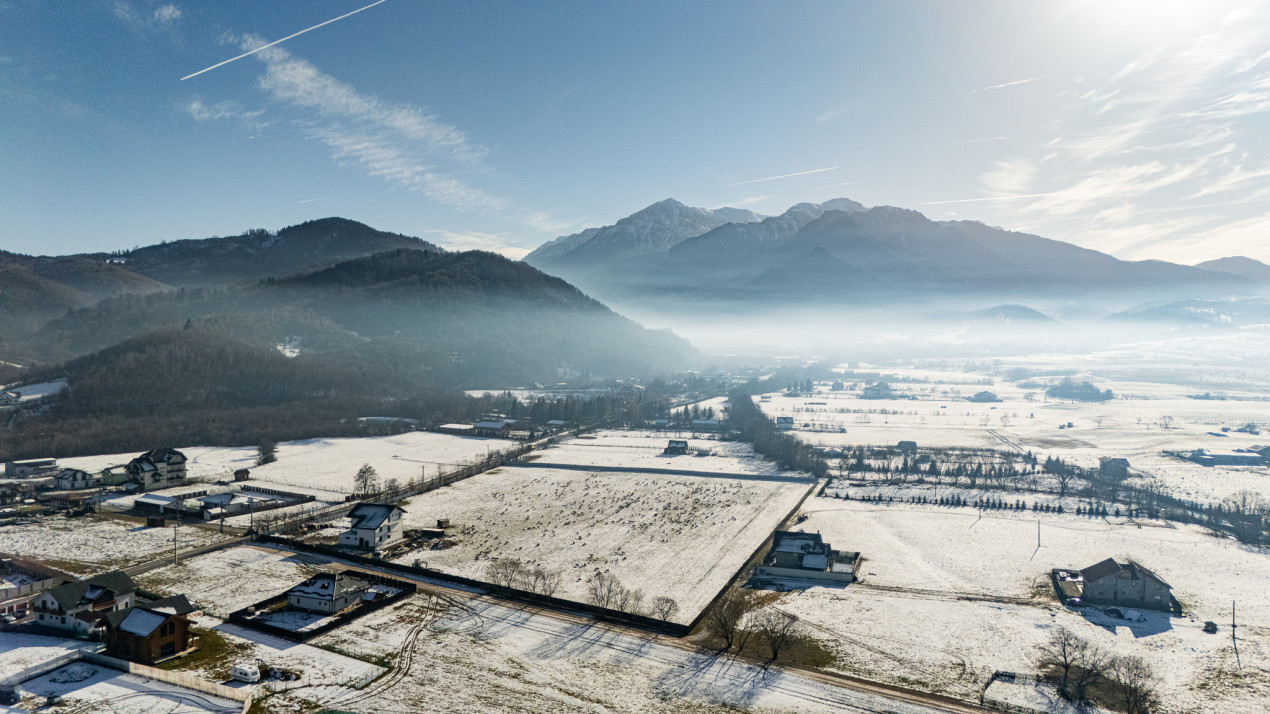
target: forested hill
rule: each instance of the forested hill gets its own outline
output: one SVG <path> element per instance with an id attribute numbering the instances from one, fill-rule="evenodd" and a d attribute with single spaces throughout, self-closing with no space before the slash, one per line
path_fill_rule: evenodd
<path id="1" fill-rule="evenodd" d="M 558 381 L 561 375 L 634 376 L 679 369 L 694 353 L 690 345 L 669 333 L 648 330 L 617 314 L 558 278 L 550 277 L 529 266 L 490 253 L 399 250 L 342 263 L 319 271 L 236 289 L 193 289 L 153 295 L 116 297 L 49 322 L 36 336 L 32 348 L 54 362 L 92 353 L 155 330 L 184 327 L 216 330 L 244 343 L 272 349 L 286 343 L 291 351 L 321 359 L 354 360 L 404 389 L 427 384 L 494 386 L 534 381 Z"/>
<path id="2" fill-rule="evenodd" d="M 441 248 L 418 238 L 380 231 L 358 222 L 342 218 L 323 218 L 284 228 L 275 233 L 257 229 L 236 236 L 172 241 L 113 254 L 92 256 L 120 261 L 132 271 L 176 287 L 193 287 L 247 282 L 268 277 L 280 277 L 328 266 L 336 262 L 397 249 L 429 250 L 439 252 Z"/>

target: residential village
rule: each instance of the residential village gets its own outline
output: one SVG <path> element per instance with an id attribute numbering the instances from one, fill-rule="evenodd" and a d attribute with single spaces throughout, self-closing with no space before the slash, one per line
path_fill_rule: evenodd
<path id="1" fill-rule="evenodd" d="M 1253 711 L 1270 693 L 1270 553 L 1253 495 L 1266 492 L 1270 439 L 1251 427 L 1264 405 L 1232 396 L 1219 409 L 1170 387 L 1114 384 L 1122 398 L 1093 405 L 1036 396 L 1028 385 L 970 370 L 895 369 L 882 375 L 843 365 L 831 380 L 737 382 L 733 392 L 685 402 L 642 424 L 535 423 L 498 416 L 381 436 L 284 442 L 260 448 L 155 445 L 143 453 L 6 462 L 0 488 L 0 696 L 10 711 L 150 711 L 406 711 L 493 708 L 572 711 L 742 707 L 769 710 L 1016 711 L 1125 711 L 1116 692 L 1136 686 L 1157 711 Z M 793 439 L 823 466 L 817 474 L 764 455 L 771 439 Z M 746 421 L 733 400 L 748 400 L 759 422 Z M 439 672 L 460 684 L 436 688 Z"/>

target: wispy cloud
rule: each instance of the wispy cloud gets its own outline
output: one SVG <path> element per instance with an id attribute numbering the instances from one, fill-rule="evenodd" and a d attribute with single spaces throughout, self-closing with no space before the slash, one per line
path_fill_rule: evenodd
<path id="1" fill-rule="evenodd" d="M 231 101 L 225 101 L 207 104 L 199 97 L 195 97 L 179 107 L 197 121 L 201 122 L 228 119 L 253 120 L 265 113 L 263 109 L 245 110 L 239 103 Z"/>
<path id="2" fill-rule="evenodd" d="M 463 210 L 483 208 L 501 210 L 507 203 L 455 175 L 456 171 L 479 171 L 485 149 L 470 142 L 462 131 L 421 108 L 383 100 L 363 92 L 323 72 L 308 61 L 294 57 L 281 47 L 262 47 L 256 56 L 266 67 L 257 85 L 276 101 L 309 114 L 298 122 L 305 133 L 330 148 L 335 159 L 360 167 L 367 174 L 424 195 L 437 202 Z M 241 39 L 243 47 L 260 47 L 263 42 L 254 36 Z"/>
<path id="3" fill-rule="evenodd" d="M 182 16 L 182 11 L 176 6 L 172 4 L 167 4 L 161 6 L 154 11 L 153 18 L 158 22 L 165 25 L 171 25 L 176 23 Z"/>
<path id="4" fill-rule="evenodd" d="M 775 176 L 761 178 L 737 182 L 728 186 L 737 186 L 788 178 L 799 176 L 826 172 L 838 170 L 839 166 L 830 167 L 810 170 Z"/>
<path id="5" fill-rule="evenodd" d="M 1031 186 L 1038 173 L 1038 167 L 1032 160 L 1020 157 L 1008 160 L 994 162 L 992 169 L 981 176 L 981 183 L 988 192 L 997 195 L 1005 195 L 1020 194 L 1031 190 Z"/>
<path id="6" fill-rule="evenodd" d="M 974 93 L 982 92 L 1016 86 L 1033 82 L 1040 80 L 1042 77 L 1032 77 L 1025 79 L 1017 80 L 971 90 Z"/>

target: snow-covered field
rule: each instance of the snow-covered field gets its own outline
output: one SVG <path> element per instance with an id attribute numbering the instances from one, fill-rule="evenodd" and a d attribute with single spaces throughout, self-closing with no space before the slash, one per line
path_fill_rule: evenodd
<path id="1" fill-rule="evenodd" d="M 40 698 L 31 700 L 31 710 L 43 710 L 44 698 L 55 695 L 62 697 L 63 706 L 69 711 L 109 712 L 123 714 L 151 714 L 158 711 L 167 714 L 194 714 L 206 712 L 237 714 L 242 711 L 242 703 L 216 697 L 192 690 L 85 662 L 76 662 L 26 682 L 21 685 L 21 691 Z"/>
<path id="2" fill-rule="evenodd" d="M 820 683 L 776 668 L 767 670 L 730 659 L 703 654 L 600 626 L 567 621 L 483 601 L 460 603 L 438 615 L 427 595 L 418 595 L 318 638 L 315 642 L 370 656 L 397 656 L 414 629 L 425 624 L 412 646 L 413 664 L 400 681 L 373 684 L 361 693 L 324 700 L 329 708 L 377 714 L 413 714 L 423 708 L 429 711 L 544 712 L 570 713 L 674 711 L 678 712 L 791 711 L 809 712 L 878 711 L 913 714 L 930 710 Z M 283 702 L 312 695 L 300 690 L 281 697 Z"/>
<path id="3" fill-rule="evenodd" d="M 816 588 L 784 596 L 781 606 L 797 615 L 819 636 L 836 646 L 841 670 L 886 681 L 907 682 L 969 698 L 994 670 L 1035 671 L 1035 649 L 1060 624 L 1114 653 L 1144 656 L 1162 678 L 1166 711 L 1210 710 L 1255 711 L 1270 697 L 1270 599 L 1264 596 L 1270 577 L 1270 551 L 1211 536 L 1193 526 L 1140 527 L 1071 515 L 984 513 L 965 508 L 875 504 L 814 497 L 803 508 L 809 517 L 799 528 L 821 533 L 835 548 L 862 552 L 861 582 L 844 589 Z M 1170 583 L 1189 614 L 1183 618 L 1130 610 L 1132 621 L 1116 620 L 1091 607 L 1072 612 L 1057 605 L 1046 577 L 1051 567 L 1086 567 L 1108 557 L 1135 557 Z M 1241 670 L 1237 670 L 1227 628 L 1213 636 L 1202 632 L 1203 621 L 1229 622 L 1231 600 L 1239 601 Z M 1040 522 L 1041 546 L 1037 547 L 1037 518 Z"/>
<path id="4" fill-rule="evenodd" d="M 18 676 L 25 670 L 50 662 L 77 650 L 98 651 L 101 647 L 100 643 L 11 632 L 0 632 L 0 679 Z"/>
<path id="5" fill-rule="evenodd" d="M 1240 389 L 1215 390 L 1160 381 L 1186 378 L 1168 369 L 1156 374 L 1144 369 L 1144 373 L 1111 378 L 1079 373 L 1075 378 L 1115 392 L 1115 399 L 1095 404 L 1048 399 L 1043 386 L 1028 387 L 1028 381 L 1011 382 L 988 372 L 943 372 L 926 369 L 881 369 L 898 398 L 875 400 L 859 399 L 859 389 L 831 392 L 827 385 L 819 385 L 815 394 L 796 397 L 773 393 L 756 402 L 767 416 L 793 416 L 798 436 L 809 443 L 828 446 L 893 446 L 901 440 L 913 440 L 923 447 L 973 447 L 1031 451 L 1040 457 L 1055 456 L 1080 466 L 1095 467 L 1102 456 L 1126 457 L 1139 476 L 1159 480 L 1174 496 L 1216 502 L 1232 493 L 1249 488 L 1270 498 L 1270 466 L 1206 467 L 1163 454 L 1164 450 L 1229 450 L 1270 445 L 1270 389 L 1255 381 Z M 1003 401 L 994 403 L 971 403 L 964 399 L 979 391 L 991 391 Z M 1234 431 L 1250 423 L 1259 424 L 1260 435 Z M 1056 375 L 1031 378 L 1042 383 L 1059 381 Z M 1223 399 L 1194 399 L 1207 392 Z"/>
<path id="6" fill-rule="evenodd" d="M 37 400 L 59 392 L 65 389 L 69 385 L 65 379 L 57 379 L 52 381 L 21 386 L 10 386 L 0 387 L 4 391 L 11 391 L 21 394 L 20 402 L 25 403 Z"/>
<path id="7" fill-rule="evenodd" d="M 666 455 L 662 453 L 670 439 L 679 438 L 674 432 L 605 430 L 571 439 L 535 452 L 537 462 L 578 466 L 628 467 L 632 470 L 647 469 L 664 469 L 698 471 L 728 474 L 799 477 L 795 472 L 782 472 L 771 462 L 758 458 L 748 444 L 707 438 L 688 438 L 690 452 L 709 451 L 710 456 L 686 455 Z"/>
<path id="8" fill-rule="evenodd" d="M 424 561 L 431 568 L 482 579 L 491 559 L 512 556 L 532 565 L 565 572 L 558 596 L 582 600 L 588 576 L 597 571 L 612 573 L 626 586 L 641 588 L 647 597 L 666 595 L 678 599 L 681 609 L 675 619 L 687 623 L 716 594 L 810 487 L 807 483 L 630 473 L 592 473 L 570 470 L 504 467 L 411 499 L 407 507 L 406 528 L 434 527 L 438 518 L 450 518 L 455 546 L 444 550 L 419 550 L 397 557 L 396 562 Z M 710 459 L 679 457 L 694 463 Z"/>
<path id="9" fill-rule="evenodd" d="M 97 573 L 120 568 L 172 553 L 174 527 L 147 528 L 143 521 L 103 515 L 69 519 L 58 516 L 45 517 L 36 523 L 0 527 L 0 552 L 46 562 L 54 566 L 77 573 Z M 181 550 L 213 543 L 227 537 L 210 531 L 186 526 L 179 529 L 177 543 Z"/>
<path id="10" fill-rule="evenodd" d="M 277 462 L 256 467 L 257 451 L 256 447 L 189 447 L 180 449 L 188 458 L 187 471 L 190 478 L 200 480 L 231 480 L 234 470 L 246 468 L 251 470 L 252 480 L 266 486 L 276 484 L 278 488 L 314 489 L 342 494 L 352 493 L 354 476 L 363 464 L 369 464 L 375 469 L 381 482 L 393 477 L 403 484 L 424 474 L 435 476 L 438 470 L 484 457 L 489 453 L 512 447 L 516 444 L 508 440 L 457 436 L 425 432 L 410 432 L 391 436 L 352 438 L 314 439 L 278 443 Z M 107 467 L 125 464 L 139 454 L 127 453 L 59 459 L 61 466 L 81 469 L 95 473 Z"/>
<path id="11" fill-rule="evenodd" d="M 222 616 L 287 590 L 321 570 L 327 561 L 317 557 L 249 546 L 235 546 L 191 558 L 148 572 L 136 578 L 139 587 L 164 594 L 183 593 L 210 612 Z"/>

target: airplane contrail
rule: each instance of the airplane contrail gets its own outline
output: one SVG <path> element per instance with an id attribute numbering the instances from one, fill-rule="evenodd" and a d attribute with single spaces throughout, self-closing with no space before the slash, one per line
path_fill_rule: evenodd
<path id="1" fill-rule="evenodd" d="M 829 167 L 824 168 L 776 176 L 744 181 L 732 184 L 729 186 L 736 186 L 785 178 L 809 174 L 831 171 L 839 169 L 841 167 Z"/>
<path id="2" fill-rule="evenodd" d="M 310 31 L 324 26 L 358 13 L 382 3 L 387 0 L 377 0 L 376 2 L 348 13 L 305 29 L 288 36 L 249 51 L 181 78 L 181 81 L 194 77 L 260 51 L 276 45 Z"/>

